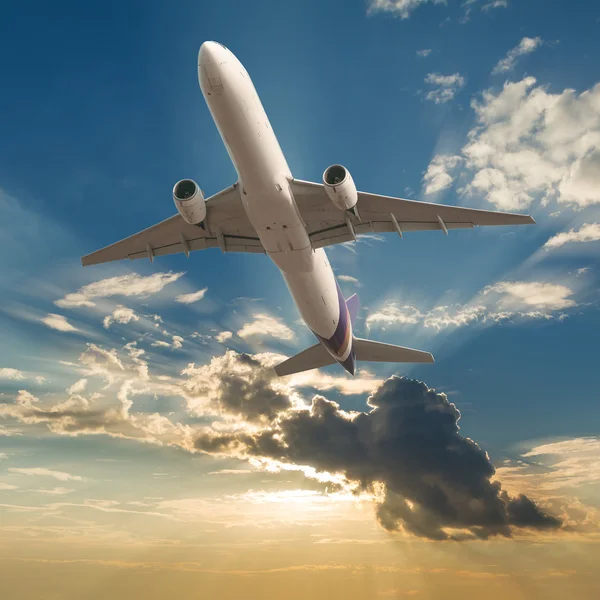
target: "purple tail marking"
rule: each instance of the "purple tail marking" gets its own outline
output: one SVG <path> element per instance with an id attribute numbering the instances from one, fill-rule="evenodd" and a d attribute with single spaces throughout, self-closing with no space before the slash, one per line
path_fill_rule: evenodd
<path id="1" fill-rule="evenodd" d="M 360 305 L 359 299 L 357 295 L 358 294 L 354 294 L 345 301 L 348 309 L 352 326 L 354 326 L 356 320 Z"/>

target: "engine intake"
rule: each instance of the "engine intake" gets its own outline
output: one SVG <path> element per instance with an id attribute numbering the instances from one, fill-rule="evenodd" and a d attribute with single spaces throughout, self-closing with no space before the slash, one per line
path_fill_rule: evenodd
<path id="1" fill-rule="evenodd" d="M 327 195 L 334 205 L 341 210 L 350 210 L 354 208 L 358 201 L 358 193 L 352 177 L 348 170 L 341 165 L 332 165 L 323 173 L 323 182 Z"/>
<path id="2" fill-rule="evenodd" d="M 185 179 L 176 183 L 173 189 L 173 199 L 179 213 L 187 224 L 198 225 L 206 218 L 207 211 L 204 196 L 198 185 L 193 180 Z"/>

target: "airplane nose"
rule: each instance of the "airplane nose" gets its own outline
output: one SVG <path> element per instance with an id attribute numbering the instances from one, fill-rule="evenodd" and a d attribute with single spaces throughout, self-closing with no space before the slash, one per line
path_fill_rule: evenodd
<path id="1" fill-rule="evenodd" d="M 199 52 L 199 57 L 198 62 L 200 66 L 204 66 L 206 68 L 210 68 L 223 62 L 226 49 L 222 44 L 212 41 L 206 41 L 201 46 Z"/>
<path id="2" fill-rule="evenodd" d="M 217 42 L 209 41 L 205 41 L 200 48 L 198 58 L 198 71 L 200 86 L 203 91 L 207 91 L 211 90 L 218 93 L 223 90 L 222 71 L 222 65 L 227 62 L 227 52 L 226 48 Z"/>

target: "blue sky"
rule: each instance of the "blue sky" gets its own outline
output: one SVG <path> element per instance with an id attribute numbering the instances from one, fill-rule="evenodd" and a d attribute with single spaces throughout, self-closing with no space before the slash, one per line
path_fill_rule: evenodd
<path id="1" fill-rule="evenodd" d="M 121 437 L 78 435 L 6 411 L 0 426 L 21 435 L 0 435 L 5 469 L 38 468 L 85 475 L 97 499 L 102 490 L 99 458 L 127 461 L 141 494 L 152 496 L 154 469 L 177 473 L 177 484 L 188 491 L 193 472 L 216 470 L 210 459 L 173 440 L 177 427 L 204 425 L 212 418 L 176 390 L 198 386 L 202 375 L 183 372 L 191 362 L 199 369 L 224 359 L 225 351 L 290 355 L 313 343 L 274 265 L 265 256 L 223 255 L 217 250 L 157 259 L 81 268 L 79 257 L 175 214 L 170 192 L 175 181 L 193 177 L 210 196 L 234 182 L 236 176 L 198 87 L 195 58 L 203 40 L 218 40 L 233 51 L 250 73 L 295 177 L 318 182 L 329 164 L 344 163 L 361 190 L 428 201 L 533 214 L 537 226 L 452 232 L 448 237 L 432 232 L 377 237 L 327 251 L 346 296 L 358 291 L 362 302 L 357 334 L 434 352 L 435 366 L 369 365 L 354 383 L 337 367 L 291 385 L 307 401 L 318 391 L 347 410 L 365 411 L 368 392 L 392 373 L 416 378 L 448 396 L 462 413 L 461 432 L 481 444 L 497 467 L 545 444 L 580 443 L 599 434 L 597 347 L 600 232 L 600 95 L 597 70 L 600 11 L 594 2 L 515 2 L 414 0 L 265 2 L 222 0 L 215 2 L 6 3 L 0 21 L 0 60 L 4 92 L 0 97 L 0 309 L 0 402 L 19 407 L 19 389 L 35 395 L 44 408 L 72 401 L 107 407 L 127 385 L 136 414 L 157 414 L 171 422 L 165 446 L 126 439 L 149 439 L 147 422 L 134 435 L 119 429 Z M 109 356 L 151 373 L 151 383 L 112 373 Z M 210 480 L 214 494 L 240 493 L 251 485 L 233 476 Z M 574 495 L 597 507 L 598 479 Z M 15 506 L 26 497 L 8 488 L 2 501 Z M 22 488 L 17 471 L 6 471 L 5 485 Z M 317 485 L 294 472 L 296 487 Z M 176 299 L 206 289 L 193 303 Z M 281 484 L 274 475 L 267 487 L 271 491 Z M 126 476 L 116 486 L 125 495 Z"/>

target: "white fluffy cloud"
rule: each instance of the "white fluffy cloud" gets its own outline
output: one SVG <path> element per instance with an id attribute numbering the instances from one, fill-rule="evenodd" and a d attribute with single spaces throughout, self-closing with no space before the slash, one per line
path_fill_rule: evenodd
<path id="1" fill-rule="evenodd" d="M 66 332 L 76 332 L 79 330 L 72 325 L 71 325 L 65 317 L 59 314 L 49 313 L 44 317 L 39 320 L 48 327 L 59 331 Z"/>
<path id="2" fill-rule="evenodd" d="M 42 476 L 51 477 L 61 481 L 86 481 L 83 477 L 65 472 L 47 469 L 47 468 L 36 467 L 32 468 L 18 468 L 14 467 L 8 469 L 9 472 L 29 476 Z"/>
<path id="3" fill-rule="evenodd" d="M 108 329 L 114 322 L 122 324 L 127 324 L 133 321 L 138 321 L 139 319 L 138 315 L 130 308 L 126 307 L 122 305 L 118 305 L 114 310 L 111 315 L 105 316 L 103 323 L 104 328 Z"/>
<path id="4" fill-rule="evenodd" d="M 492 74 L 504 73 L 513 69 L 519 57 L 534 52 L 542 43 L 542 39 L 539 37 L 531 38 L 527 37 L 523 37 L 519 44 L 508 52 L 505 58 L 499 61 L 492 71 Z"/>
<path id="5" fill-rule="evenodd" d="M 269 336 L 288 341 L 294 339 L 294 334 L 292 330 L 278 319 L 267 314 L 262 313 L 253 315 L 253 320 L 243 325 L 241 329 L 237 332 L 238 337 L 245 338 L 256 336 Z"/>
<path id="6" fill-rule="evenodd" d="M 223 343 L 232 338 L 233 334 L 231 331 L 223 331 L 221 332 L 215 336 L 216 341 L 220 343 Z"/>
<path id="7" fill-rule="evenodd" d="M 544 249 L 552 249 L 560 247 L 566 244 L 575 243 L 579 243 L 599 241 L 600 239 L 600 223 L 589 223 L 581 226 L 578 230 L 572 229 L 567 232 L 562 232 L 550 238 L 544 245 Z"/>
<path id="8" fill-rule="evenodd" d="M 63 308 L 86 307 L 92 307 L 96 305 L 93 299 L 115 296 L 146 296 L 160 292 L 165 286 L 178 280 L 184 273 L 159 272 L 146 277 L 134 273 L 105 279 L 85 285 L 76 292 L 68 294 L 54 303 Z"/>
<path id="9" fill-rule="evenodd" d="M 175 301 L 180 303 L 189 304 L 196 302 L 203 299 L 208 289 L 207 287 L 206 287 L 196 292 L 179 295 L 175 298 Z"/>
<path id="10" fill-rule="evenodd" d="M 0 368 L 0 379 L 11 380 L 23 380 L 25 377 L 23 373 L 19 370 L 12 368 L 8 368 Z"/>
<path id="11" fill-rule="evenodd" d="M 430 55 L 432 51 L 431 49 L 424 49 L 416 51 L 417 56 L 421 58 L 424 58 Z"/>
<path id="12" fill-rule="evenodd" d="M 366 321 L 367 327 L 379 326 L 383 327 L 421 324 L 426 328 L 439 331 L 452 327 L 460 327 L 475 323 L 497 323 L 513 319 L 551 319 L 559 312 L 577 305 L 572 297 L 573 291 L 565 285 L 545 282 L 500 282 L 485 288 L 470 302 L 462 305 L 440 305 L 428 310 L 423 310 L 411 305 L 388 302 L 367 316 Z"/>
<path id="13" fill-rule="evenodd" d="M 526 208 L 537 198 L 547 201 L 552 200 L 581 207 L 600 202 L 600 83 L 579 94 L 570 88 L 555 94 L 536 84 L 535 78 L 529 77 L 517 82 L 507 82 L 499 92 L 489 90 L 483 93 L 481 100 L 472 103 L 478 122 L 468 135 L 468 142 L 462 149 L 468 182 L 463 191 L 475 196 L 482 195 L 491 203 L 504 210 L 520 210 Z"/>
<path id="14" fill-rule="evenodd" d="M 444 75 L 437 73 L 429 73 L 425 79 L 425 83 L 436 87 L 426 94 L 426 99 L 432 101 L 437 104 L 443 104 L 453 99 L 457 92 L 465 85 L 465 78 L 458 73 L 448 75 Z"/>
<path id="15" fill-rule="evenodd" d="M 423 179 L 426 194 L 433 194 L 448 188 L 453 183 L 453 177 L 450 173 L 460 164 L 462 160 L 460 156 L 450 155 L 436 155 L 429 165 Z"/>

